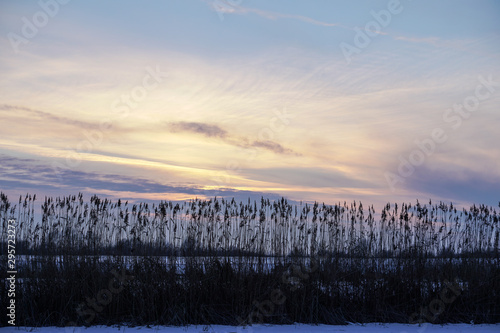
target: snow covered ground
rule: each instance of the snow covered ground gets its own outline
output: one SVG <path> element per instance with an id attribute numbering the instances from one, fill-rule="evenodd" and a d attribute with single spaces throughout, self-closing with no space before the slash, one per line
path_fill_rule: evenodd
<path id="1" fill-rule="evenodd" d="M 219 326 L 221 325 L 205 326 L 171 327 L 162 326 L 149 328 L 143 326 L 131 328 L 127 327 L 109 327 L 95 326 L 87 328 L 67 327 L 69 328 L 45 327 L 41 328 L 21 327 L 6 327 L 0 328 L 0 332 L 18 332 L 61 333 L 101 333 L 105 332 L 128 333 L 153 333 L 157 332 L 164 333 L 256 333 L 313 333 L 336 332 L 352 333 L 356 332 L 365 333 L 440 333 L 445 332 L 464 333 L 471 332 L 473 333 L 500 332 L 500 324 L 492 325 L 480 325 L 458 324 L 447 325 L 443 326 L 437 325 L 424 324 L 419 327 L 418 325 L 400 324 L 373 324 L 340 326 L 326 325 L 304 325 L 300 324 L 294 325 L 255 325 L 251 327 Z"/>

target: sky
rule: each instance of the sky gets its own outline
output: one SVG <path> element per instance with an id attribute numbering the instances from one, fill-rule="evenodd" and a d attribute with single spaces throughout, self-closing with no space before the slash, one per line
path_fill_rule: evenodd
<path id="1" fill-rule="evenodd" d="M 460 205 L 483 204 L 498 206 L 500 199 L 500 7 L 499 1 L 396 1 L 257 0 L 87 1 L 70 0 L 0 1 L 0 191 L 14 197 L 26 193 L 42 196 L 89 195 L 144 201 L 203 199 L 218 196 L 241 200 L 284 197 L 296 201 L 335 203 L 354 200 L 380 207 L 388 202 L 445 201 Z"/>

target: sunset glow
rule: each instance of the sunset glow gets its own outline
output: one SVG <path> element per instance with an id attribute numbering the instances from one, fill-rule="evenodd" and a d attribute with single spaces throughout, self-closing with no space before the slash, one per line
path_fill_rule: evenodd
<path id="1" fill-rule="evenodd" d="M 442 200 L 459 204 L 482 203 L 497 205 L 500 198 L 500 23 L 500 5 L 495 1 L 397 1 L 328 2 L 324 1 L 186 1 L 123 1 L 117 2 L 71 1 L 46 10 L 34 1 L 5 1 L 0 4 L 0 190 L 8 194 L 68 195 L 80 192 L 133 200 L 180 200 L 226 196 L 244 200 L 265 197 L 332 203 L 355 200 L 378 205 L 394 201 Z M 380 31 L 365 30 L 367 26 L 380 27 Z M 381 13 L 393 13 L 384 22 Z"/>

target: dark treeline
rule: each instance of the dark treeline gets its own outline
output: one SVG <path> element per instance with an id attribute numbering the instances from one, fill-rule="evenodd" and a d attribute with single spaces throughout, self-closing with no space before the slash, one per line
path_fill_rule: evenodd
<path id="1" fill-rule="evenodd" d="M 59 198 L 44 198 L 40 213 L 35 212 L 35 198 L 28 195 L 12 205 L 4 194 L 0 194 L 1 239 L 6 240 L 7 219 L 17 219 L 17 325 L 51 326 L 114 324 L 142 325 L 151 324 L 178 325 L 190 324 L 309 323 L 341 324 L 349 322 L 421 322 L 444 323 L 459 322 L 500 323 L 500 293 L 499 214 L 493 208 L 482 205 L 459 210 L 444 203 L 386 205 L 378 215 L 372 207 L 364 207 L 359 203 L 333 205 L 315 204 L 292 205 L 284 199 L 274 202 L 265 199 L 242 203 L 224 199 L 198 200 L 182 203 L 135 204 L 92 197 L 90 202 L 85 202 L 82 195 Z M 7 271 L 6 245 L 2 244 L 0 270 Z M 2 306 L 7 298 L 7 287 L 0 288 Z"/>

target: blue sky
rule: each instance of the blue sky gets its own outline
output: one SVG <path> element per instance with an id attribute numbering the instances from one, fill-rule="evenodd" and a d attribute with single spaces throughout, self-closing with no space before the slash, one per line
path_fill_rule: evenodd
<path id="1" fill-rule="evenodd" d="M 137 200 L 181 200 L 197 197 L 226 196 L 241 199 L 269 196 L 330 203 L 359 200 L 380 206 L 389 201 L 442 200 L 459 204 L 482 203 L 496 206 L 500 200 L 500 130 L 500 4 L 495 1 L 266 1 L 237 0 L 137 1 L 0 1 L 0 169 L 0 191 L 13 195 L 30 192 L 40 195 L 93 194 Z"/>

